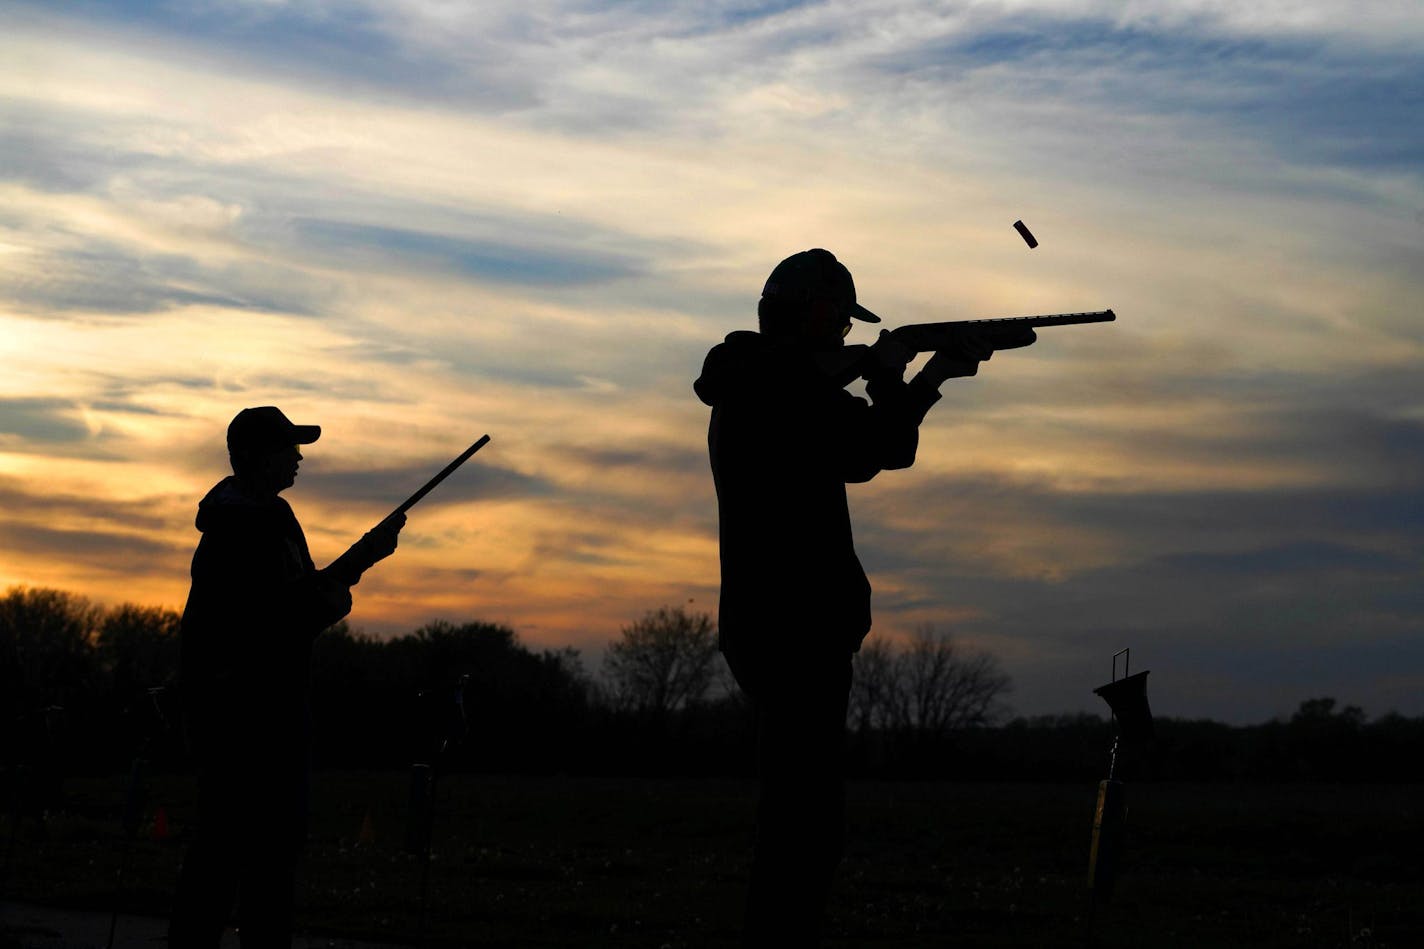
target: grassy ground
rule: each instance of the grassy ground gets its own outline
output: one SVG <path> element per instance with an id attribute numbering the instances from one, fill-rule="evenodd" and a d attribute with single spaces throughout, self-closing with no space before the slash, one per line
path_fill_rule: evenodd
<path id="1" fill-rule="evenodd" d="M 635 780 L 454 776 L 440 783 L 428 917 L 431 941 L 451 945 L 526 946 L 729 947 L 735 945 L 755 789 L 749 782 L 730 780 Z M 1416 786 L 1244 786 L 1141 783 L 1129 788 L 1129 860 L 1113 900 L 1094 919 L 1095 945 L 1106 947 L 1407 947 L 1424 945 L 1424 797 Z M 1091 785 L 868 783 L 851 785 L 849 850 L 833 896 L 829 946 L 1085 946 L 1084 874 L 1095 789 Z M 181 777 L 151 781 L 150 825 L 132 848 L 123 887 L 114 886 L 121 853 L 117 815 L 124 779 L 70 780 L 64 809 L 50 817 L 47 841 L 22 826 L 4 882 L 5 898 L 107 910 L 117 897 L 130 912 L 166 913 L 191 816 L 192 784 Z M 420 862 L 403 852 L 407 781 L 405 774 L 324 773 L 316 776 L 313 829 L 300 895 L 303 928 L 396 942 L 415 940 Z M 151 819 L 161 805 L 169 823 L 168 839 L 153 840 Z"/>

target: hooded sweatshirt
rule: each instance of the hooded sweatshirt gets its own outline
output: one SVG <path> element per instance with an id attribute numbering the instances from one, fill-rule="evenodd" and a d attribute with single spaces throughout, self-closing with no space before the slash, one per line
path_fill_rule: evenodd
<path id="1" fill-rule="evenodd" d="M 268 725 L 299 729 L 305 718 L 311 647 L 318 633 L 344 616 L 349 607 L 338 586 L 316 571 L 302 530 L 288 503 L 278 496 L 249 494 L 237 478 L 228 476 L 201 500 L 195 524 L 202 535 L 192 561 L 192 584 L 181 622 L 180 676 L 186 705 L 196 716 L 196 728 L 232 726 L 261 732 Z"/>
<path id="2" fill-rule="evenodd" d="M 919 424 L 940 395 L 933 387 L 907 383 L 894 370 L 868 379 L 870 401 L 854 396 L 818 367 L 810 350 L 748 331 L 732 332 L 709 352 L 694 390 L 712 409 L 708 437 L 710 460 L 718 499 L 722 581 L 719 614 L 719 644 L 736 670 L 737 659 L 768 660 L 772 654 L 805 655 L 805 649 L 855 652 L 870 628 L 870 586 L 854 548 L 845 483 L 868 481 L 884 469 L 907 468 L 915 461 Z"/>

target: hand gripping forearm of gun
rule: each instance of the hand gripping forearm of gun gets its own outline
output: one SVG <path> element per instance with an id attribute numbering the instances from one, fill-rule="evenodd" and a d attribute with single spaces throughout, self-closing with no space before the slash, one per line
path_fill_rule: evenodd
<path id="1" fill-rule="evenodd" d="M 988 360 L 995 351 L 1029 346 L 1037 340 L 1036 327 L 1115 321 L 1115 313 L 1109 309 L 1101 311 L 917 324 L 882 331 L 879 339 L 871 346 L 847 346 L 840 352 L 843 363 L 840 374 L 849 373 L 848 380 L 888 369 L 902 369 L 917 353 L 930 352 L 935 354 L 916 377 L 935 388 L 947 379 L 976 375 L 978 363 Z"/>
<path id="2" fill-rule="evenodd" d="M 365 571 L 392 554 L 398 546 L 398 537 L 407 520 L 405 513 L 397 511 L 389 515 L 373 528 L 367 532 L 326 568 L 326 572 L 346 586 L 356 586 Z"/>
<path id="3" fill-rule="evenodd" d="M 484 435 L 363 536 L 344 553 L 325 569 L 327 574 L 348 586 L 356 585 L 365 571 L 392 554 L 397 549 L 399 533 L 406 523 L 406 512 L 458 468 L 489 441 L 489 435 Z"/>

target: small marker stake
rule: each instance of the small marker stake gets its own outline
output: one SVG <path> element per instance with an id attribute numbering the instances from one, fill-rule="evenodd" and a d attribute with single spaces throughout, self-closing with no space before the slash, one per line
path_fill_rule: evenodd
<path id="1" fill-rule="evenodd" d="M 1030 249 L 1038 247 L 1038 242 L 1021 220 L 1014 222 L 1013 227 L 1018 231 L 1025 241 Z"/>
<path id="2" fill-rule="evenodd" d="M 375 841 L 375 834 L 372 814 L 369 808 L 366 812 L 359 831 L 357 843 L 363 845 L 373 845 Z"/>

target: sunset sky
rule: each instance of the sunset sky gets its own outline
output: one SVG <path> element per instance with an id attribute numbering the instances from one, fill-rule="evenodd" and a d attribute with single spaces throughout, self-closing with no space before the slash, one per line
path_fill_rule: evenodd
<path id="1" fill-rule="evenodd" d="M 226 472 L 225 425 L 241 407 L 276 403 L 295 421 L 323 426 L 289 498 L 322 564 L 483 432 L 492 443 L 413 514 L 399 553 L 357 587 L 354 628 L 397 633 L 434 618 L 508 622 L 531 647 L 576 645 L 592 671 L 621 626 L 664 603 L 716 611 L 716 509 L 705 449 L 707 411 L 690 389 L 707 349 L 731 330 L 754 327 L 758 291 L 772 265 L 795 250 L 826 246 L 854 271 L 861 301 L 889 323 L 1115 308 L 1116 324 L 1043 330 L 1035 348 L 996 355 L 976 379 L 952 381 L 924 427 L 917 466 L 849 489 L 860 554 L 875 586 L 876 636 L 903 637 L 925 623 L 998 656 L 1016 684 L 1008 703 L 1020 715 L 1098 708 L 1112 653 L 1129 645 L 1159 714 L 1260 722 L 1321 694 L 1380 713 L 1424 714 L 1424 8 L 1415 2 L 783 2 L 479 2 L 376 0 L 0 3 L 0 585 L 58 586 L 109 604 L 183 605 L 197 499 Z M 1031 251 L 1011 226 L 1020 218 L 1042 243 Z"/>

